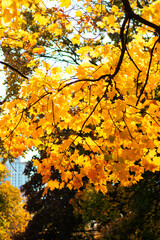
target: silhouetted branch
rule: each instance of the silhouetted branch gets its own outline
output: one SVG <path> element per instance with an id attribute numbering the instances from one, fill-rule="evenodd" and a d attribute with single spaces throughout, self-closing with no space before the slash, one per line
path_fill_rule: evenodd
<path id="1" fill-rule="evenodd" d="M 27 79 L 29 78 L 26 76 L 14 67 L 9 64 L 2 61 L 0 61 L 0 64 L 2 64 L 8 67 L 14 71 L 16 72 L 24 78 Z"/>
<path id="2" fill-rule="evenodd" d="M 149 76 L 150 69 L 152 61 L 153 55 L 154 50 L 157 43 L 160 39 L 159 37 L 155 42 L 151 50 L 150 54 L 150 58 L 147 74 L 146 79 L 144 85 L 141 90 L 140 93 L 140 94 L 137 100 L 136 106 L 137 106 L 142 95 L 147 84 Z"/>
<path id="3" fill-rule="evenodd" d="M 130 6 L 129 1 L 127 0 L 122 0 L 124 7 L 124 9 L 129 19 L 135 19 L 140 22 L 146 25 L 147 26 L 151 27 L 152 28 L 160 35 L 160 26 L 153 23 L 147 20 L 146 20 L 140 16 L 134 13 L 131 7 Z"/>

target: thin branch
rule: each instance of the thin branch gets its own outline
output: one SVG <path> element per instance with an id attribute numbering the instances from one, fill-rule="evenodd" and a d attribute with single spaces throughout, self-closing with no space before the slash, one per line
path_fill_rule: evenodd
<path id="1" fill-rule="evenodd" d="M 125 124 L 125 126 L 126 126 L 130 136 L 132 142 L 132 139 L 135 139 L 132 135 L 128 126 L 125 120 L 125 113 L 123 111 L 123 120 Z"/>
<path id="2" fill-rule="evenodd" d="M 136 83 L 137 83 L 136 86 L 136 95 L 138 98 L 138 84 L 139 76 L 141 72 L 139 71 L 137 76 Z"/>
<path id="3" fill-rule="evenodd" d="M 106 77 L 106 76 L 110 77 L 112 75 L 108 74 L 106 74 L 101 76 L 97 79 L 80 79 L 70 82 L 66 84 L 60 88 L 59 87 L 58 92 L 62 91 L 64 88 L 76 83 L 83 82 L 96 82 L 101 80 L 101 79 Z"/>
<path id="4" fill-rule="evenodd" d="M 102 153 L 103 154 L 107 153 L 101 148 L 102 147 L 98 145 L 96 141 L 92 139 L 93 142 L 95 143 Z"/>
<path id="5" fill-rule="evenodd" d="M 29 105 L 30 106 L 26 108 L 22 111 L 25 111 L 29 109 L 33 106 L 43 98 L 48 95 L 51 95 L 53 93 L 51 92 L 46 92 L 48 93 L 44 94 L 37 100 L 33 103 Z"/>
<path id="6" fill-rule="evenodd" d="M 150 113 L 146 112 L 146 115 L 147 113 L 150 117 L 151 118 L 155 121 L 155 122 L 160 128 L 160 125 L 157 121 Z"/>
<path id="7" fill-rule="evenodd" d="M 56 125 L 55 122 L 55 116 L 54 103 L 52 99 L 51 103 L 52 101 L 52 109 L 53 117 L 54 127 Z"/>
<path id="8" fill-rule="evenodd" d="M 118 126 L 116 125 L 110 113 L 110 110 L 108 110 L 109 115 L 116 129 L 118 129 L 119 132 L 122 132 Z"/>
<path id="9" fill-rule="evenodd" d="M 160 128 L 160 123 L 158 123 L 158 122 L 151 114 L 146 111 L 145 110 L 145 114 L 149 115 L 155 122 Z M 126 104 L 130 107 L 132 107 L 136 109 L 140 112 L 142 109 L 140 109 L 137 107 L 130 104 Z M 133 114 L 133 113 L 132 112 L 132 114 Z M 135 112 L 135 114 L 136 114 L 136 113 Z"/>
<path id="10" fill-rule="evenodd" d="M 91 112 L 86 119 L 82 125 L 80 132 L 80 135 L 86 123 L 92 115 L 99 104 L 104 97 L 105 95 L 104 93 L 100 99 L 99 99 L 94 107 Z"/>
<path id="11" fill-rule="evenodd" d="M 29 78 L 26 76 L 14 67 L 9 64 L 2 61 L 0 61 L 0 64 L 2 64 L 8 67 L 14 71 L 16 72 L 24 78 L 27 79 Z"/>
<path id="12" fill-rule="evenodd" d="M 129 57 L 129 58 L 132 62 L 139 72 L 142 72 L 137 65 L 131 56 L 127 48 L 126 47 L 126 51 Z"/>
<path id="13" fill-rule="evenodd" d="M 6 138 L 9 138 L 13 133 L 20 123 L 23 117 L 24 110 L 23 112 L 22 110 L 21 115 L 21 116 L 18 122 L 11 132 L 10 132 L 8 136 L 4 137 Z"/>
<path id="14" fill-rule="evenodd" d="M 17 172 L 17 171 L 13 166 L 11 161 L 9 161 L 9 163 L 15 172 Z"/>
<path id="15" fill-rule="evenodd" d="M 50 92 L 48 93 L 47 93 L 43 95 L 36 101 L 28 107 L 24 108 L 20 113 L 21 113 L 21 116 L 18 122 L 14 128 L 9 134 L 9 135 L 5 137 L 8 138 L 13 134 L 13 133 L 20 123 L 23 117 L 24 112 L 28 110 L 43 98 L 48 95 L 53 93 Z"/>
<path id="16" fill-rule="evenodd" d="M 140 92 L 140 94 L 137 100 L 136 106 L 137 106 L 143 93 L 148 82 L 149 76 L 149 74 L 151 66 L 153 55 L 154 50 L 157 43 L 158 41 L 159 43 L 160 38 L 160 36 L 155 42 L 151 50 L 150 55 L 150 59 L 147 73 L 145 82 Z"/>

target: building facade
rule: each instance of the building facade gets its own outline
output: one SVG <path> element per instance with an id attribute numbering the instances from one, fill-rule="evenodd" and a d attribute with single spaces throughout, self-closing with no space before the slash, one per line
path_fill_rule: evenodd
<path id="1" fill-rule="evenodd" d="M 17 158 L 16 160 L 15 158 L 15 161 L 11 163 L 7 162 L 6 165 L 6 166 L 9 170 L 10 172 L 10 176 L 6 179 L 9 180 L 10 180 L 12 185 L 18 187 L 16 188 L 20 188 L 20 186 L 24 184 L 28 181 L 28 177 L 23 174 L 25 168 L 26 162 L 21 161 L 21 158 Z"/>

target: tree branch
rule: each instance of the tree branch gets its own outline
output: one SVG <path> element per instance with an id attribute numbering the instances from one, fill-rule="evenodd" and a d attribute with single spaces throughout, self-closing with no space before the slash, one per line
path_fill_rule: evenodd
<path id="1" fill-rule="evenodd" d="M 157 25 L 153 23 L 148 21 L 149 20 L 146 20 L 140 16 L 134 13 L 131 7 L 130 6 L 129 1 L 127 0 L 122 0 L 124 7 L 124 9 L 126 13 L 127 14 L 129 19 L 135 19 L 140 22 L 152 28 L 160 35 L 160 26 Z"/>
<path id="2" fill-rule="evenodd" d="M 158 41 L 159 43 L 160 38 L 160 36 L 155 42 L 151 50 L 150 54 L 150 58 L 147 74 L 146 79 L 144 85 L 141 90 L 140 93 L 140 94 L 137 100 L 136 106 L 137 106 L 141 97 L 148 82 L 149 74 L 151 66 L 153 55 L 154 50 L 157 43 Z"/>
<path id="3" fill-rule="evenodd" d="M 16 72 L 24 78 L 27 79 L 29 78 L 26 76 L 14 67 L 9 64 L 2 61 L 0 61 L 0 64 L 2 64 L 8 67 L 14 71 Z"/>

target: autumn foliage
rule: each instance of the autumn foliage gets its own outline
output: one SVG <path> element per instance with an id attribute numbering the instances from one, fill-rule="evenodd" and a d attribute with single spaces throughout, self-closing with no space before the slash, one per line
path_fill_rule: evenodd
<path id="1" fill-rule="evenodd" d="M 20 191 L 18 188 L 11 185 L 10 181 L 5 181 L 5 177 L 7 177 L 7 170 L 3 164 L 0 164 L 0 182 L 1 180 L 0 189 L 0 240 L 5 240 L 3 239 L 9 240 L 13 239 L 13 235 L 17 234 L 18 232 L 23 233 L 28 223 L 31 218 L 31 215 L 23 208 L 24 204 L 23 200 L 20 195 Z"/>
<path id="2" fill-rule="evenodd" d="M 160 163 L 160 129 L 159 77 L 160 73 L 160 29 L 159 25 L 160 17 L 160 1 L 147 1 L 117 0 L 104 1 L 96 0 L 74 1 L 66 0 L 47 3 L 39 0 L 29 1 L 2 0 L 1 11 L 1 24 L 0 36 L 3 48 L 7 46 L 20 49 L 22 55 L 26 57 L 27 67 L 34 70 L 27 76 L 22 67 L 17 69 L 13 60 L 12 64 L 1 63 L 21 77 L 18 94 L 2 100 L 0 121 L 1 155 L 5 159 L 12 159 L 24 154 L 30 149 L 38 149 L 47 151 L 47 156 L 41 163 L 35 159 L 33 165 L 37 166 L 37 170 L 43 177 L 43 182 L 47 184 L 47 188 L 63 188 L 65 183 L 70 188 L 79 189 L 82 185 L 84 176 L 99 190 L 107 192 L 106 181 L 121 182 L 125 187 L 140 180 L 145 169 L 152 171 L 159 171 Z M 50 179 L 52 166 L 61 173 L 62 182 Z M 40 60 L 49 50 L 55 61 Z M 41 45 L 42 38 L 50 39 Z M 32 28 L 25 27 L 32 20 Z"/>

